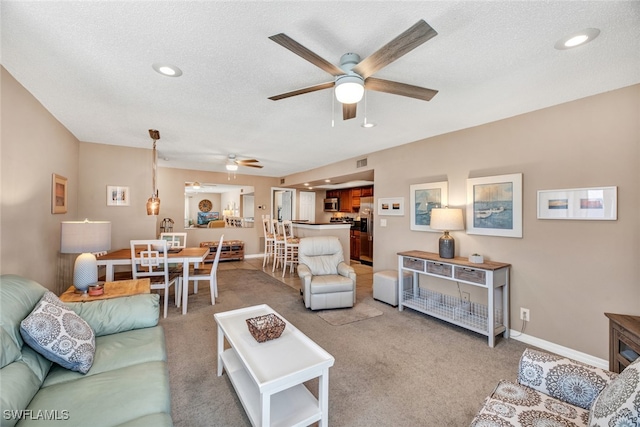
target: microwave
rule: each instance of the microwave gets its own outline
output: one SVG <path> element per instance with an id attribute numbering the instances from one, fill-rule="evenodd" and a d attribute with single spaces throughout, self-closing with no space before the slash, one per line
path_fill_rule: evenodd
<path id="1" fill-rule="evenodd" d="M 339 210 L 339 199 L 337 198 L 326 198 L 328 199 L 324 199 L 324 211 L 327 212 L 338 212 Z"/>

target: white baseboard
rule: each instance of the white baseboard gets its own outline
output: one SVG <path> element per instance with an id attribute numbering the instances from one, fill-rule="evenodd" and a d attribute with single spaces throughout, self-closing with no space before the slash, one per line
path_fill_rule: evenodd
<path id="1" fill-rule="evenodd" d="M 244 258 L 263 258 L 264 256 L 263 252 L 258 254 L 253 254 L 247 255 L 245 254 Z"/>
<path id="2" fill-rule="evenodd" d="M 604 369 L 609 369 L 609 364 L 608 360 L 598 358 L 588 354 L 541 339 L 526 334 L 522 334 L 518 331 L 510 330 L 510 338 L 565 357 L 584 363 Z"/>

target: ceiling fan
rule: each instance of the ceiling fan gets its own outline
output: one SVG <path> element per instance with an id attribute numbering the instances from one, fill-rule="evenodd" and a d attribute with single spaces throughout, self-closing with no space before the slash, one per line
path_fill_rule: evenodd
<path id="1" fill-rule="evenodd" d="M 405 96 L 427 101 L 431 100 L 439 91 L 402 83 L 370 77 L 376 72 L 437 35 L 436 31 L 423 20 L 421 20 L 362 61 L 356 53 L 347 53 L 342 55 L 339 67 L 327 61 L 289 37 L 283 33 L 269 37 L 270 39 L 327 72 L 335 77 L 334 81 L 319 84 L 270 97 L 274 101 L 290 97 L 330 88 L 335 87 L 336 98 L 343 104 L 343 120 L 351 119 L 356 117 L 357 102 L 361 100 L 365 89 Z"/>
<path id="2" fill-rule="evenodd" d="M 257 168 L 263 168 L 263 166 L 256 164 L 260 160 L 252 159 L 237 159 L 236 154 L 229 154 L 227 159 L 226 166 L 227 171 L 234 171 L 238 169 L 238 166 L 243 166 Z"/>

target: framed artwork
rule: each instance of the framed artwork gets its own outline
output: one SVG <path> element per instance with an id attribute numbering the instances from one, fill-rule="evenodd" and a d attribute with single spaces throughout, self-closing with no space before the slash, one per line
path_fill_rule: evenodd
<path id="1" fill-rule="evenodd" d="M 208 225 L 209 221 L 219 220 L 219 212 L 198 212 L 197 215 L 197 224 L 200 225 Z"/>
<path id="2" fill-rule="evenodd" d="M 468 179 L 467 184 L 467 206 L 466 210 L 467 222 L 467 234 L 473 234 L 522 238 L 522 174 L 514 174 Z"/>
<path id="3" fill-rule="evenodd" d="M 439 208 L 447 206 L 448 200 L 448 181 L 440 182 L 410 185 L 410 212 L 411 218 L 410 229 L 420 231 L 442 232 L 438 230 L 431 229 L 430 225 L 431 219 L 431 210 L 434 208 Z"/>
<path id="4" fill-rule="evenodd" d="M 404 197 L 396 197 L 394 198 L 382 198 L 378 199 L 378 215 L 400 216 L 404 215 Z"/>
<path id="5" fill-rule="evenodd" d="M 117 186 L 107 186 L 107 206 L 130 206 L 130 196 L 129 187 Z"/>
<path id="6" fill-rule="evenodd" d="M 68 193 L 67 186 L 68 178 L 53 173 L 52 175 L 51 210 L 52 214 L 58 214 L 67 213 Z"/>
<path id="7" fill-rule="evenodd" d="M 617 220 L 617 186 L 610 187 L 600 187 L 569 189 L 549 190 L 538 190 L 537 209 L 537 219 L 562 219 L 585 220 Z"/>

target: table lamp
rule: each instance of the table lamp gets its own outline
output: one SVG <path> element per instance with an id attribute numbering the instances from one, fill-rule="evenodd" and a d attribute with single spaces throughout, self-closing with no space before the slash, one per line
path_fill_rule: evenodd
<path id="1" fill-rule="evenodd" d="M 455 240 L 449 235 L 449 231 L 464 229 L 462 210 L 463 209 L 435 208 L 431 210 L 431 217 L 430 226 L 432 229 L 445 231 L 439 240 L 439 254 L 440 258 L 452 259 L 455 255 Z"/>
<path id="2" fill-rule="evenodd" d="M 63 221 L 61 224 L 61 253 L 81 253 L 76 259 L 74 264 L 73 285 L 80 292 L 86 293 L 90 285 L 94 284 L 98 281 L 97 272 L 97 261 L 95 255 L 91 252 L 96 252 L 109 250 L 111 246 L 111 223 L 107 221 L 90 221 L 86 219 L 83 221 Z"/>

